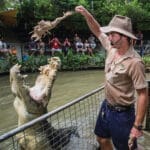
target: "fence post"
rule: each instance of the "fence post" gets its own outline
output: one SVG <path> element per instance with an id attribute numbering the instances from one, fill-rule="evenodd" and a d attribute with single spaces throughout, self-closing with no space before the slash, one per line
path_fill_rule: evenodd
<path id="1" fill-rule="evenodd" d="M 22 43 L 16 43 L 17 55 L 18 60 L 22 61 L 22 52 L 23 46 L 22 48 Z"/>
<path id="2" fill-rule="evenodd" d="M 150 130 L 150 81 L 146 81 L 148 82 L 148 98 L 149 102 L 146 116 L 146 121 L 145 128 L 146 130 Z"/>

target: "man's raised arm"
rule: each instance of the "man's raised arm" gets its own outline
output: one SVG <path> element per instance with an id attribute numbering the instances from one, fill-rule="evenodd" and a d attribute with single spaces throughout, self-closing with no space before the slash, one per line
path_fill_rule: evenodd
<path id="1" fill-rule="evenodd" d="M 101 33 L 100 29 L 100 25 L 95 19 L 88 11 L 87 9 L 86 9 L 82 6 L 77 6 L 75 9 L 75 11 L 82 14 L 85 18 L 90 29 L 97 38 L 99 37 Z"/>

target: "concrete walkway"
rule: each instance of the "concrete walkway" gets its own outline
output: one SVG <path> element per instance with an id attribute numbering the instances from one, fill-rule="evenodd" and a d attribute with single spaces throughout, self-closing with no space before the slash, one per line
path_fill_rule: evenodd
<path id="1" fill-rule="evenodd" d="M 143 131 L 144 133 L 144 135 L 138 139 L 139 149 L 137 150 L 150 150 L 150 130 L 149 132 L 145 131 Z"/>

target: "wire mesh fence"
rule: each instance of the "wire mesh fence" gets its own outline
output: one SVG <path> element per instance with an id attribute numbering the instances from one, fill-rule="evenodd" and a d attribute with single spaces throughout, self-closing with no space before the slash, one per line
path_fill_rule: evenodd
<path id="1" fill-rule="evenodd" d="M 104 99 L 104 88 L 103 86 L 61 107 L 40 117 L 33 120 L 23 125 L 0 136 L 0 149 L 3 150 L 40 150 L 95 150 L 97 146 L 94 133 L 93 131 L 95 124 L 100 105 L 100 101 Z"/>

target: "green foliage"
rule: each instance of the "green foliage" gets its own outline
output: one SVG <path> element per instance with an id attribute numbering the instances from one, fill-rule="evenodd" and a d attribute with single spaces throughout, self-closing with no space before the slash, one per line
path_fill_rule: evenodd
<path id="1" fill-rule="evenodd" d="M 25 31 L 30 30 L 31 30 L 34 25 L 36 21 L 35 16 L 35 4 L 34 0 L 30 1 L 28 0 L 24 0 L 20 3 L 20 7 L 18 9 L 17 20 L 18 28 Z"/>
<path id="2" fill-rule="evenodd" d="M 145 27 L 147 26 L 147 30 L 149 30 L 150 28 L 148 24 L 147 23 L 148 18 L 150 17 L 150 13 L 145 9 L 143 8 L 143 4 L 138 2 L 138 0 L 134 0 L 132 1 L 126 5 L 124 9 L 125 11 L 125 15 L 126 15 L 132 19 L 133 24 L 135 27 L 136 28 L 139 30 L 141 30 L 146 29 Z"/>
<path id="3" fill-rule="evenodd" d="M 60 0 L 62 1 L 56 0 L 43 0 L 45 1 L 37 0 L 23 0 L 21 4 L 20 11 L 20 15 L 22 12 L 22 16 L 18 16 L 20 22 L 26 23 L 30 31 L 34 25 L 40 20 L 43 19 L 48 20 L 52 20 L 59 16 L 62 16 L 63 12 L 65 12 L 69 10 L 74 10 L 75 6 L 80 5 L 82 5 L 86 7 L 95 17 L 102 25 L 106 25 L 115 14 L 126 15 L 132 18 L 133 21 L 136 26 L 136 28 L 141 29 L 149 29 L 148 21 L 150 16 L 150 4 L 145 2 L 146 1 L 138 0 L 134 0 L 130 1 L 126 0 L 122 1 L 123 0 L 105 0 L 97 1 L 93 0 L 93 11 L 91 4 L 92 6 L 91 0 Z M 72 31 L 72 29 L 77 30 L 77 31 L 84 30 L 88 31 L 89 30 L 84 19 L 81 15 L 77 14 L 63 21 L 58 27 L 58 28 L 63 29 L 61 28 L 66 29 Z"/>
<path id="4" fill-rule="evenodd" d="M 80 54 L 74 54 L 72 50 L 73 49 L 69 49 L 69 50 L 66 56 L 64 56 L 62 52 L 61 55 L 59 52 L 59 55 L 56 53 L 55 56 L 59 56 L 61 58 L 62 65 L 61 66 L 62 70 L 74 70 L 72 71 L 82 69 L 86 67 L 85 65 L 86 65 L 88 61 L 88 57 L 89 57 L 88 55 Z"/>
<path id="5" fill-rule="evenodd" d="M 150 56 L 148 54 L 147 56 L 143 56 L 142 58 L 144 63 L 146 67 L 147 69 L 147 67 L 150 68 Z"/>
<path id="6" fill-rule="evenodd" d="M 14 0 L 1 0 L 0 5 L 1 3 L 3 8 L 9 5 L 12 5 L 12 1 L 14 5 L 14 7 L 18 7 L 19 11 L 18 16 L 18 26 L 20 27 L 21 31 L 23 30 L 29 32 L 33 29 L 33 26 L 37 24 L 38 21 L 42 19 L 49 20 L 53 20 L 57 17 L 63 15 L 63 12 L 70 10 L 74 11 L 75 6 L 80 5 L 82 5 L 86 7 L 102 25 L 107 25 L 111 19 L 115 14 L 126 15 L 132 18 L 133 22 L 135 28 L 139 30 L 150 30 L 149 22 L 150 14 L 150 3 L 147 2 L 147 0 L 99 0 L 101 1 L 95 0 L 42 0 L 20 0 L 20 3 L 16 3 L 17 0 L 13 1 Z M 71 17 L 69 17 L 66 19 L 54 29 L 53 28 L 54 32 L 57 32 L 61 30 L 69 32 L 69 33 L 82 32 L 84 33 L 89 31 L 89 29 L 84 18 L 80 14 L 76 14 Z"/>
<path id="7" fill-rule="evenodd" d="M 70 49 L 67 54 L 66 57 L 63 53 L 57 52 L 59 53 L 55 53 L 55 57 L 56 56 L 60 57 L 61 61 L 61 69 L 64 70 L 71 70 L 75 71 L 76 70 L 80 70 L 87 69 L 93 67 L 91 68 L 99 67 L 97 68 L 102 68 L 104 67 L 104 63 L 105 55 L 101 53 L 97 53 L 92 56 L 88 56 L 90 55 L 80 53 L 76 54 L 73 53 L 72 49 Z M 9 70 L 14 64 L 18 63 L 22 66 L 21 69 L 24 72 L 36 72 L 40 66 L 47 64 L 47 59 L 51 57 L 50 56 L 42 55 L 35 56 L 33 55 L 29 56 L 29 58 L 25 61 L 21 61 L 19 62 L 15 56 L 10 55 L 9 58 L 1 59 L 0 62 L 0 73 L 5 72 L 9 72 Z"/>
<path id="8" fill-rule="evenodd" d="M 148 3 L 147 2 L 145 7 L 142 7 L 146 4 L 143 2 L 143 3 L 138 1 L 138 0 L 127 1 L 127 0 L 124 1 L 120 0 L 103 0 L 101 3 L 98 1 L 95 2 L 95 9 L 94 13 L 96 17 L 97 17 L 99 22 L 101 22 L 102 25 L 107 25 L 111 19 L 115 14 L 125 15 L 131 18 L 135 27 L 136 28 L 140 30 L 145 29 L 145 30 L 149 30 L 150 27 L 148 25 L 149 22 L 146 21 L 150 20 L 147 18 L 150 18 L 150 10 L 149 12 L 150 4 Z"/>
<path id="9" fill-rule="evenodd" d="M 105 55 L 102 53 L 96 53 L 92 56 L 86 55 L 88 54 L 80 53 L 74 54 L 72 49 L 69 49 L 69 50 L 66 56 L 65 57 L 63 53 L 55 53 L 55 57 L 56 56 L 60 57 L 62 63 L 61 68 L 63 70 L 74 70 L 72 71 L 86 69 L 93 67 L 91 68 L 103 68 L 104 66 Z"/>
<path id="10" fill-rule="evenodd" d="M 25 61 L 20 62 L 20 63 L 22 66 L 22 71 L 27 72 L 28 71 L 33 72 L 37 71 L 40 66 L 47 64 L 47 61 L 48 57 L 43 55 L 37 55 L 39 56 L 30 55 L 32 56 L 28 56 L 30 57 Z"/>
<path id="11" fill-rule="evenodd" d="M 5 1 L 3 0 L 0 1 L 0 7 L 1 5 L 0 11 L 1 11 L 5 10 L 6 6 Z"/>
<path id="12" fill-rule="evenodd" d="M 64 54 L 59 52 L 55 53 L 55 56 L 59 57 L 61 60 L 61 70 L 73 70 L 71 71 L 87 69 L 92 68 L 104 68 L 105 58 L 105 53 L 101 51 L 96 52 L 93 56 L 90 56 L 86 54 L 79 53 L 75 54 L 72 49 L 69 49 L 69 50 L 66 56 Z M 16 56 L 8 54 L 5 59 L 3 58 L 0 59 L 0 73 L 9 72 L 9 70 L 14 64 L 18 63 L 22 66 L 21 68 L 23 72 L 36 72 L 40 66 L 47 64 L 47 61 L 50 56 L 42 55 L 38 55 L 36 56 L 32 55 L 25 61 L 18 61 Z M 148 55 L 142 57 L 144 63 L 146 67 L 146 68 L 150 68 L 150 56 Z"/>
<path id="13" fill-rule="evenodd" d="M 51 0 L 46 0 L 42 1 L 40 0 L 36 0 L 35 7 L 34 5 L 35 10 L 35 14 L 34 14 L 36 19 L 41 20 L 42 19 L 49 20 L 53 19 L 53 6 L 51 2 L 49 1 Z"/>
<path id="14" fill-rule="evenodd" d="M 5 58 L 1 58 L 0 61 L 0 73 L 7 72 L 9 72 L 9 69 L 15 64 L 19 62 L 17 59 L 17 57 L 15 55 L 7 54 Z"/>
<path id="15" fill-rule="evenodd" d="M 96 67 L 94 66 L 99 67 L 101 67 L 99 68 L 104 67 L 105 63 L 104 65 L 105 61 L 105 54 L 103 53 L 97 52 L 99 53 L 94 54 L 94 57 L 90 57 L 88 64 L 89 62 L 90 66 Z"/>
<path id="16" fill-rule="evenodd" d="M 18 4 L 18 0 L 0 0 L 0 4 L 1 8 L 0 6 L 0 11 L 5 11 L 9 9 L 7 8 L 17 8 Z"/>

